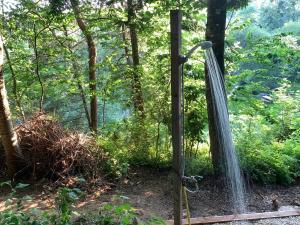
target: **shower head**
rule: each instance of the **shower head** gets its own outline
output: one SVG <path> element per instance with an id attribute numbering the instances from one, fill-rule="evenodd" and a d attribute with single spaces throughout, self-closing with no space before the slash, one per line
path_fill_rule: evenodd
<path id="1" fill-rule="evenodd" d="M 184 63 L 191 57 L 194 52 L 195 51 L 200 47 L 204 50 L 206 50 L 212 47 L 212 42 L 208 41 L 204 41 L 200 43 L 199 43 L 195 46 L 188 52 L 186 56 L 182 57 L 182 63 Z"/>
<path id="2" fill-rule="evenodd" d="M 200 45 L 203 50 L 206 50 L 212 47 L 212 42 L 210 41 L 205 41 L 200 44 L 202 45 Z"/>

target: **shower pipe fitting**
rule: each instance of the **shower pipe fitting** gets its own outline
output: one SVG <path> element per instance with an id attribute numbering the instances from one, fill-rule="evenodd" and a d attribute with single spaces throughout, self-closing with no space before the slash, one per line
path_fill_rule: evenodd
<path id="1" fill-rule="evenodd" d="M 194 46 L 186 55 L 187 56 L 179 56 L 180 58 L 180 64 L 183 64 L 187 62 L 188 60 L 196 50 L 200 47 L 202 48 L 200 49 L 206 50 L 212 47 L 212 42 L 208 41 L 204 41 Z"/>

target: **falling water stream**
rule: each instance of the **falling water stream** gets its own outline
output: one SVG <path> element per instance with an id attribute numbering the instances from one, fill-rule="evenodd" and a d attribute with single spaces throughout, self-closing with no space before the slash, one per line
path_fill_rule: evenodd
<path id="1" fill-rule="evenodd" d="M 224 79 L 218 64 L 215 56 L 211 47 L 205 50 L 205 55 L 209 76 L 209 80 L 214 110 L 214 116 L 218 134 L 219 144 L 222 148 L 223 155 L 225 163 L 226 179 L 229 188 L 231 192 L 232 202 L 234 210 L 234 213 L 246 213 L 245 198 L 245 191 L 243 179 L 239 165 L 238 159 L 235 150 L 234 146 L 230 127 L 226 93 L 224 89 Z"/>

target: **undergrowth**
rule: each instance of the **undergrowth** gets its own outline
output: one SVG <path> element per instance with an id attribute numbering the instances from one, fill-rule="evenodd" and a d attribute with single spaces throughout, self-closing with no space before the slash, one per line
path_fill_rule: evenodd
<path id="1" fill-rule="evenodd" d="M 98 212 L 88 212 L 81 214 L 76 211 L 74 204 L 79 198 L 85 194 L 84 192 L 77 188 L 67 188 L 65 187 L 59 188 L 54 210 L 42 210 L 35 208 L 32 209 L 28 212 L 23 210 L 23 202 L 32 198 L 30 196 L 18 197 L 17 192 L 20 189 L 28 187 L 29 185 L 20 183 L 14 186 L 9 182 L 0 182 L 0 188 L 7 187 L 11 189 L 10 194 L 8 194 L 5 203 L 6 209 L 0 213 L 0 225 L 134 225 L 132 224 L 141 225 L 162 225 L 166 223 L 160 218 L 153 218 L 146 220 L 142 220 L 135 211 L 135 209 L 126 202 L 127 198 L 125 196 L 115 197 L 118 201 L 99 206 Z"/>

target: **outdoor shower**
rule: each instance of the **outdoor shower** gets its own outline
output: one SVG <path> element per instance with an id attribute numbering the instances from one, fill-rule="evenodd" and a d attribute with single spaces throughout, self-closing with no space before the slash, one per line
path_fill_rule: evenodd
<path id="1" fill-rule="evenodd" d="M 228 111 L 227 106 L 226 92 L 224 86 L 224 79 L 218 64 L 212 48 L 213 46 L 210 41 L 205 41 L 194 46 L 184 57 L 181 53 L 181 24 L 182 16 L 180 10 L 171 11 L 171 84 L 172 106 L 172 141 L 173 147 L 174 195 L 174 225 L 182 225 L 182 195 L 184 182 L 182 181 L 189 179 L 196 183 L 196 179 L 193 177 L 189 178 L 184 175 L 184 123 L 183 114 L 184 100 L 183 69 L 184 64 L 189 59 L 196 50 L 200 47 L 205 51 L 206 66 L 209 77 L 209 82 L 214 112 L 215 124 L 217 128 L 218 141 L 222 147 L 221 151 L 224 159 L 225 167 L 226 182 L 231 194 L 231 203 L 236 214 L 246 212 L 245 201 L 244 186 L 238 161 L 235 151 L 230 128 Z M 194 185 L 198 188 L 198 184 Z"/>

